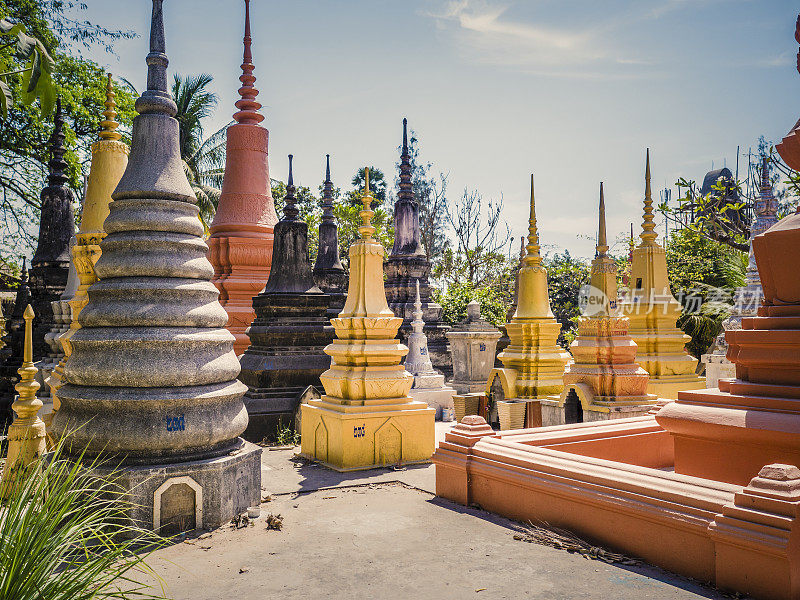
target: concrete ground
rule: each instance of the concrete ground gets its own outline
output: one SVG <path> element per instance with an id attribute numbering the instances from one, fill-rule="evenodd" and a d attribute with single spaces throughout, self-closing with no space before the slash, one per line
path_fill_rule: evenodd
<path id="1" fill-rule="evenodd" d="M 237 529 L 230 526 L 176 543 L 155 553 L 148 561 L 163 582 L 167 597 L 182 600 L 233 598 L 237 600 L 349 598 L 380 599 L 534 598 L 539 599 L 688 599 L 725 597 L 712 589 L 653 567 L 609 565 L 561 550 L 514 540 L 515 522 L 472 508 L 467 508 L 434 497 L 434 467 L 429 465 L 399 470 L 384 469 L 343 475 L 293 457 L 294 450 L 265 451 L 262 458 L 264 496 L 272 499 L 261 504 L 261 515 L 252 525 Z M 266 529 L 267 515 L 282 515 L 284 525 L 280 531 Z M 437 432 L 441 438 L 446 426 L 438 424 Z"/>

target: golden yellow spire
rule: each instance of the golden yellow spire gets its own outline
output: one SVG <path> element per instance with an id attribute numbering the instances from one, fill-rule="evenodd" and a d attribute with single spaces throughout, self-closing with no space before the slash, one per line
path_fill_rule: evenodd
<path id="1" fill-rule="evenodd" d="M 609 247 L 607 243 L 605 208 L 603 186 L 603 182 L 600 182 L 600 195 L 599 214 L 598 237 L 597 246 L 596 248 L 598 257 L 605 257 Z"/>
<path id="2" fill-rule="evenodd" d="M 105 106 L 106 110 L 102 113 L 105 119 L 100 122 L 102 129 L 99 135 L 101 139 L 108 140 L 112 140 L 116 141 L 121 139 L 121 134 L 115 131 L 119 124 L 116 120 L 117 112 L 115 111 L 116 105 L 114 99 L 116 94 L 113 91 L 112 76 L 109 72 L 107 77 L 106 96 Z"/>
<path id="3" fill-rule="evenodd" d="M 530 213 L 529 222 L 529 232 L 527 248 L 527 255 L 524 260 L 525 264 L 531 266 L 541 266 L 541 261 L 539 239 L 537 227 L 535 211 L 534 188 L 534 175 L 531 173 Z"/>
<path id="4" fill-rule="evenodd" d="M 363 210 L 359 213 L 363 223 L 358 229 L 363 241 L 371 241 L 376 228 L 370 224 L 374 213 L 371 208 L 373 197 L 370 191 L 369 182 L 369 168 L 365 166 L 365 185 L 361 200 L 364 206 Z"/>
<path id="5" fill-rule="evenodd" d="M 651 189 L 651 182 L 649 150 L 648 147 L 646 154 L 645 185 L 644 214 L 642 227 L 643 231 L 640 237 L 643 241 L 643 245 L 653 245 L 658 234 L 654 231 L 655 227 L 653 208 L 653 203 Z"/>

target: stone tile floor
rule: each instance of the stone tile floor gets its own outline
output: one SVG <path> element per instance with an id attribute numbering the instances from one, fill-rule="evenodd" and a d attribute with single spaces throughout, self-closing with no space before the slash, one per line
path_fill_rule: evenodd
<path id="1" fill-rule="evenodd" d="M 272 498 L 261 505 L 261 517 L 245 528 L 235 529 L 229 526 L 176 543 L 155 553 L 149 562 L 163 582 L 167 596 L 176 600 L 231 598 L 244 600 L 269 598 L 294 599 L 342 598 L 373 599 L 422 598 L 445 599 L 481 598 L 592 599 L 667 599 L 726 598 L 713 589 L 647 565 L 633 567 L 610 565 L 551 548 L 514 540 L 514 522 L 474 508 L 466 508 L 434 497 L 434 469 L 431 465 L 340 474 L 293 457 L 295 450 L 263 451 L 263 494 Z M 266 529 L 266 516 L 281 514 L 284 527 L 279 531 Z M 441 439 L 451 424 L 437 424 L 437 436 Z"/>

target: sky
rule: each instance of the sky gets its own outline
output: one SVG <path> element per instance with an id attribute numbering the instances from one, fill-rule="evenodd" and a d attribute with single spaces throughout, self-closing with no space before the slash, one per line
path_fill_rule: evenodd
<path id="1" fill-rule="evenodd" d="M 527 234 L 530 174 L 535 174 L 537 217 L 542 245 L 583 257 L 594 255 L 599 182 L 604 181 L 609 236 L 621 253 L 632 221 L 640 232 L 645 148 L 650 147 L 654 194 L 682 177 L 699 181 L 713 167 L 735 167 L 737 146 L 741 146 L 741 166 L 761 135 L 777 143 L 800 117 L 800 76 L 795 69 L 797 4 L 782 0 L 250 0 L 256 85 L 270 137 L 270 176 L 285 180 L 289 153 L 294 154 L 295 183 L 316 189 L 324 177 L 324 154 L 331 153 L 333 183 L 347 190 L 357 168 L 374 163 L 393 182 L 404 116 L 419 138 L 421 159 L 448 176 L 451 202 L 467 188 L 504 203 L 503 215 L 514 237 Z M 230 120 L 238 94 L 244 14 L 244 0 L 164 0 L 164 15 L 170 74 L 210 73 L 221 104 L 205 128 L 210 134 Z M 98 48 L 84 54 L 144 89 L 150 12 L 150 1 L 85 0 L 89 7 L 79 15 L 104 26 L 132 29 L 140 36 L 116 43 L 116 57 Z"/>

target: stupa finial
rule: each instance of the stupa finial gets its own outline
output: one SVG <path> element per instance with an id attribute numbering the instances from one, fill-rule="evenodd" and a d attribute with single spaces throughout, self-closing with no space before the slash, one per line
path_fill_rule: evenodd
<path id="1" fill-rule="evenodd" d="M 600 182 L 599 220 L 598 229 L 598 238 L 596 250 L 598 257 L 605 257 L 609 247 L 607 243 L 605 209 L 603 185 L 603 182 Z"/>
<path id="2" fill-rule="evenodd" d="M 289 170 L 286 188 L 286 194 L 284 200 L 285 204 L 283 210 L 284 220 L 293 221 L 297 220 L 299 213 L 295 203 L 296 198 L 295 193 L 296 189 L 293 182 L 293 167 L 292 169 L 293 154 L 288 154 L 289 164 Z"/>
<path id="3" fill-rule="evenodd" d="M 769 172 L 769 156 L 765 153 L 762 157 L 761 182 L 761 191 L 771 190 L 771 184 Z"/>
<path id="4" fill-rule="evenodd" d="M 651 180 L 650 167 L 649 148 L 647 148 L 646 155 L 645 182 L 645 187 L 644 210 L 642 227 L 643 231 L 640 236 L 644 244 L 650 245 L 655 243 L 657 234 L 654 230 L 655 226 L 653 210 L 653 203 L 651 189 Z"/>
<path id="5" fill-rule="evenodd" d="M 365 182 L 361 200 L 364 207 L 359 213 L 363 223 L 358 229 L 359 233 L 363 241 L 371 241 L 376 228 L 371 225 L 371 220 L 375 213 L 371 208 L 373 197 L 370 190 L 369 179 L 369 167 L 365 167 Z"/>
<path id="6" fill-rule="evenodd" d="M 412 178 L 412 169 L 410 160 L 410 156 L 408 144 L 407 129 L 407 119 L 403 118 L 403 141 L 401 154 L 400 171 L 400 179 L 398 197 L 399 201 L 407 201 L 414 202 Z"/>
<path id="7" fill-rule="evenodd" d="M 322 222 L 333 222 L 334 220 L 333 205 L 333 184 L 331 180 L 330 169 L 330 155 L 326 153 L 326 172 L 321 199 L 322 213 Z"/>
<path id="8" fill-rule="evenodd" d="M 65 136 L 63 129 L 64 121 L 62 111 L 61 96 L 59 95 L 56 101 L 56 108 L 54 118 L 54 129 L 50 139 L 52 156 L 48 164 L 49 169 L 48 182 L 51 187 L 62 186 L 66 183 L 67 179 L 65 172 L 67 164 L 63 157 L 66 151 L 64 144 Z"/>
<path id="9" fill-rule="evenodd" d="M 414 310 L 412 314 L 413 319 L 411 323 L 412 330 L 416 333 L 420 334 L 423 333 L 424 325 L 422 306 L 419 288 L 419 279 L 416 279 L 416 294 L 414 304 Z"/>
<path id="10" fill-rule="evenodd" d="M 136 100 L 135 109 L 140 114 L 164 114 L 174 117 L 177 112 L 177 107 L 168 90 L 167 83 L 167 74 L 166 70 L 169 63 L 165 50 L 165 40 L 163 20 L 163 0 L 152 0 L 152 8 L 150 38 L 150 51 L 146 58 L 146 62 L 148 66 L 147 81 L 147 90 Z"/>
<path id="11" fill-rule="evenodd" d="M 256 78 L 253 74 L 254 66 L 252 62 L 250 22 L 249 5 L 251 0 L 245 0 L 245 21 L 243 61 L 241 66 L 242 74 L 239 78 L 242 84 L 238 91 L 241 97 L 234 105 L 240 110 L 233 115 L 237 123 L 255 125 L 261 122 L 264 118 L 258 111 L 262 105 L 255 99 L 259 92 L 254 86 Z"/>
<path id="12" fill-rule="evenodd" d="M 524 259 L 526 254 L 525 243 L 525 236 L 520 236 L 520 243 L 519 262 L 521 263 Z"/>
<path id="13" fill-rule="evenodd" d="M 527 248 L 527 255 L 525 259 L 526 264 L 533 266 L 541 266 L 541 261 L 540 250 L 538 233 L 535 212 L 534 187 L 534 175 L 531 173 L 530 213 L 529 222 L 529 234 Z"/>
<path id="14" fill-rule="evenodd" d="M 116 104 L 114 99 L 116 95 L 113 88 L 112 76 L 110 72 L 107 76 L 105 111 L 102 113 L 104 118 L 100 123 L 102 128 L 100 132 L 99 137 L 104 140 L 110 140 L 117 141 L 121 139 L 121 134 L 115 130 L 118 128 L 119 124 L 116 120 L 117 113 L 115 110 Z"/>

